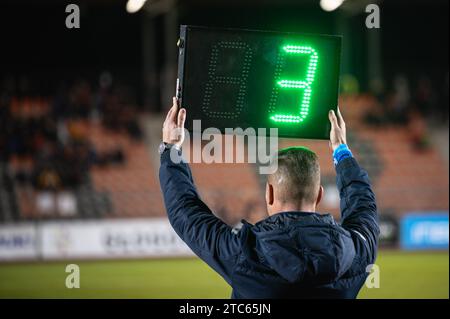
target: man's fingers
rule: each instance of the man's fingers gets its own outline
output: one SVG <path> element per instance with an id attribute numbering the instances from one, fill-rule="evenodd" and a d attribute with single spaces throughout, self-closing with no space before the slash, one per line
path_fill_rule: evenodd
<path id="1" fill-rule="evenodd" d="M 338 106 L 337 110 L 337 114 L 339 122 L 340 127 L 341 126 L 345 126 L 345 123 L 342 115 Z"/>
<path id="2" fill-rule="evenodd" d="M 332 125 L 332 127 L 339 127 L 338 121 L 334 111 L 332 110 L 330 110 L 329 113 L 329 119 Z"/>
<path id="3" fill-rule="evenodd" d="M 167 119 L 168 121 L 172 116 L 173 118 L 174 111 L 176 110 L 178 103 L 177 104 L 177 100 L 174 96 L 173 98 L 173 102 L 172 106 L 169 110 L 166 116 L 165 120 L 167 123 Z"/>
<path id="4" fill-rule="evenodd" d="M 173 104 L 170 110 L 168 115 L 167 120 L 171 122 L 175 122 L 176 121 L 178 105 L 177 99 L 174 96 L 173 100 Z"/>
<path id="5" fill-rule="evenodd" d="M 170 117 L 173 110 L 173 107 L 171 107 L 168 112 L 165 119 L 165 122 L 167 122 L 167 121 Z"/>
<path id="6" fill-rule="evenodd" d="M 184 128 L 185 121 L 186 119 L 186 109 L 182 108 L 178 113 L 177 127 L 180 128 Z"/>

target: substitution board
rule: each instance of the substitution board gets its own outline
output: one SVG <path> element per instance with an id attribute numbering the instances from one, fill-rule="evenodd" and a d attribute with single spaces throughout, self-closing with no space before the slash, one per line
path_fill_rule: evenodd
<path id="1" fill-rule="evenodd" d="M 278 128 L 279 137 L 322 139 L 328 139 L 330 127 L 328 119 L 328 110 L 337 110 L 341 47 L 341 36 L 313 35 L 233 29 L 219 29 L 182 25 L 180 29 L 177 92 L 181 106 L 187 109 L 186 127 L 192 131 L 193 127 L 193 120 L 201 120 L 201 128 L 214 127 L 225 133 L 225 128 Z"/>

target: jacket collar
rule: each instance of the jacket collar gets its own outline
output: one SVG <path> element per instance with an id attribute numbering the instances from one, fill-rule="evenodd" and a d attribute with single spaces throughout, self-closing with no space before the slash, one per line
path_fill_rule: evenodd
<path id="1" fill-rule="evenodd" d="M 334 219 L 330 214 L 322 214 L 309 212 L 291 211 L 281 212 L 268 217 L 265 219 L 258 222 L 254 225 L 252 225 L 245 221 L 242 221 L 246 224 L 253 226 L 254 229 L 262 231 L 267 230 L 272 230 L 277 228 L 286 226 L 293 222 L 307 225 L 310 224 L 328 224 L 332 225 L 336 223 Z"/>

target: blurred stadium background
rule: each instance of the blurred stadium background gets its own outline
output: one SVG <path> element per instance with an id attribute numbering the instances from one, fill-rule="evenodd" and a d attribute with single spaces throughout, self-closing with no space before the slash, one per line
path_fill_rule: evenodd
<path id="1" fill-rule="evenodd" d="M 137 13 L 126 12 L 127 0 L 77 0 L 81 14 L 81 29 L 67 29 L 65 6 L 71 2 L 46 0 L 38 1 L 7 1 L 0 5 L 0 297 L 153 298 L 227 298 L 231 293 L 225 282 L 189 252 L 168 226 L 157 179 L 159 162 L 157 153 L 163 117 L 175 88 L 178 25 L 185 24 L 344 35 L 340 106 L 350 130 L 349 143 L 357 157 L 370 174 L 378 201 L 382 230 L 381 247 L 377 263 L 380 267 L 380 289 L 362 289 L 360 298 L 449 298 L 448 220 L 449 202 L 449 143 L 448 0 L 383 1 L 347 0 L 336 10 L 328 12 L 321 8 L 320 0 L 179 0 L 148 0 Z M 243 219 L 255 222 L 265 217 L 263 190 L 264 181 L 251 164 L 192 164 L 194 176 L 203 197 L 216 214 L 233 226 Z M 320 209 L 339 218 L 337 188 L 328 143 L 323 141 L 281 140 L 280 147 L 302 144 L 317 152 L 321 161 L 326 196 Z M 368 3 L 377 3 L 381 10 L 381 29 L 367 29 L 364 25 Z M 81 289 L 65 288 L 66 264 L 77 263 L 81 270 Z"/>

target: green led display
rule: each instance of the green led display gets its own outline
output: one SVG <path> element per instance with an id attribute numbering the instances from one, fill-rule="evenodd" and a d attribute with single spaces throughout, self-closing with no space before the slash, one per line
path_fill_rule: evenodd
<path id="1" fill-rule="evenodd" d="M 310 46 L 294 45 L 286 45 L 281 48 L 278 58 L 276 70 L 276 84 L 271 99 L 270 99 L 269 112 L 274 114 L 270 116 L 271 121 L 286 123 L 301 123 L 307 116 L 309 112 L 311 97 L 313 92 L 311 86 L 314 80 L 318 62 L 318 55 L 315 49 Z M 279 78 L 282 71 L 285 66 L 285 59 L 287 55 L 305 55 L 309 57 L 309 61 L 305 76 L 303 80 L 283 79 Z M 295 106 L 294 109 L 298 109 L 297 114 L 283 114 L 275 113 L 277 100 L 280 88 L 285 89 L 299 89 L 303 90 L 302 102 Z"/>
<path id="2" fill-rule="evenodd" d="M 226 134 L 228 128 L 254 129 L 257 134 L 269 134 L 271 128 L 276 128 L 280 137 L 322 139 L 329 139 L 330 124 L 328 117 L 329 109 L 337 109 L 341 45 L 341 37 L 337 36 L 234 29 L 221 29 L 192 26 L 180 26 L 177 95 L 182 106 L 187 109 L 186 129 L 197 130 L 193 120 L 201 120 L 201 128 L 215 128 Z M 264 128 L 266 133 L 259 133 L 259 128 Z"/>

